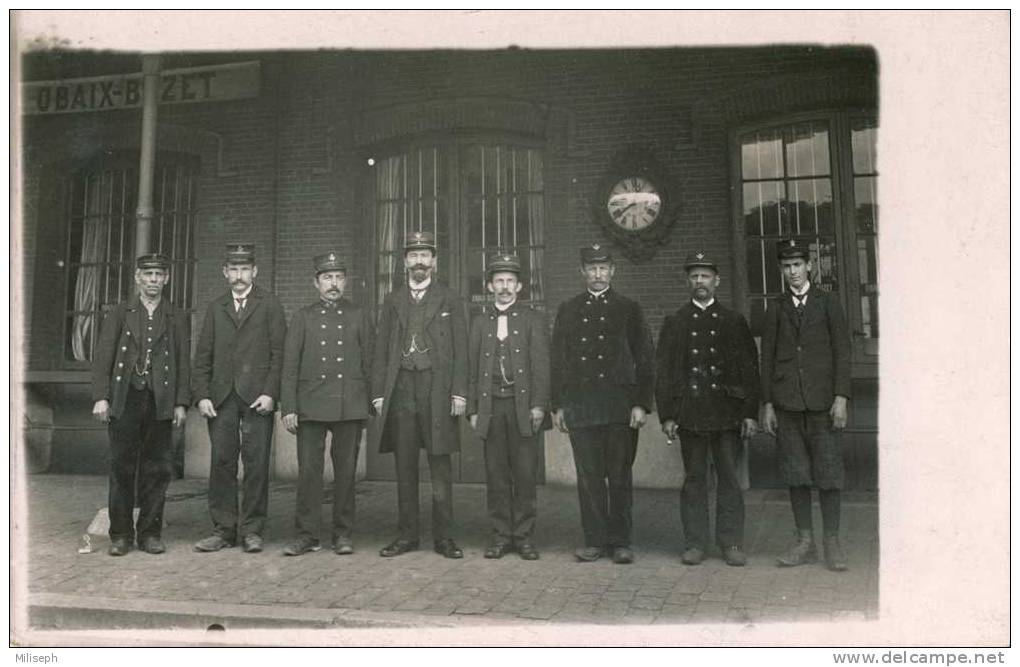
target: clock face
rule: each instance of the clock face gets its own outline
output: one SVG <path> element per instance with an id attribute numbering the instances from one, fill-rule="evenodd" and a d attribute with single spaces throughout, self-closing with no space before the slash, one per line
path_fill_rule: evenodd
<path id="1" fill-rule="evenodd" d="M 648 180 L 639 176 L 632 176 L 620 180 L 610 189 L 607 210 L 614 223 L 624 230 L 637 231 L 649 227 L 659 216 L 662 209 L 662 200 L 656 186 Z"/>

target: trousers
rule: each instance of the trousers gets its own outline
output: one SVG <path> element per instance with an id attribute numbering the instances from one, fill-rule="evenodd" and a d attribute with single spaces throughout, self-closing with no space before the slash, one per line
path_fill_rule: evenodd
<path id="1" fill-rule="evenodd" d="M 739 442 L 736 431 L 731 430 L 699 432 L 682 431 L 680 435 L 682 455 L 685 468 L 685 477 L 681 492 L 681 516 L 683 524 L 686 548 L 704 548 L 709 544 L 708 470 L 708 454 L 711 450 L 717 483 L 716 488 L 716 543 L 722 548 L 743 547 L 744 520 L 745 516 L 743 495 L 736 469 L 736 460 Z"/>
<path id="2" fill-rule="evenodd" d="M 273 424 L 273 414 L 260 415 L 233 391 L 217 409 L 217 416 L 208 420 L 208 427 L 211 443 L 211 464 L 208 493 L 208 502 L 215 533 L 230 541 L 252 534 L 261 535 L 264 529 L 268 507 L 269 470 Z M 243 492 L 239 510 L 237 477 L 239 453 L 244 466 Z"/>
<path id="3" fill-rule="evenodd" d="M 528 542 L 534 531 L 537 515 L 537 502 L 536 479 L 538 470 L 539 438 L 537 434 L 525 437 L 520 434 L 514 397 L 504 398 L 494 398 L 492 404 L 492 416 L 487 434 L 483 434 L 487 490 L 487 510 L 492 528 L 493 543 Z"/>
<path id="4" fill-rule="evenodd" d="M 608 548 L 630 546 L 633 502 L 632 467 L 636 454 L 639 432 L 625 424 L 608 424 L 588 427 L 571 427 L 569 433 L 578 480 L 577 485 L 582 523 L 586 546 Z"/>
<path id="5" fill-rule="evenodd" d="M 355 515 L 355 483 L 357 460 L 363 421 L 348 421 L 328 422 L 300 420 L 297 433 L 298 477 L 296 511 L 296 527 L 299 534 L 319 538 L 322 510 L 325 436 L 327 432 L 332 434 L 330 453 L 333 469 L 332 538 L 350 538 L 353 531 Z"/>
<path id="6" fill-rule="evenodd" d="M 155 419 L 155 401 L 151 390 L 129 387 L 123 413 L 109 422 L 110 460 L 108 509 L 110 518 L 109 535 L 111 539 L 126 538 L 130 540 L 161 536 L 166 491 L 172 478 L 173 449 L 171 436 L 172 421 Z M 137 503 L 139 515 L 136 523 L 132 514 Z"/>

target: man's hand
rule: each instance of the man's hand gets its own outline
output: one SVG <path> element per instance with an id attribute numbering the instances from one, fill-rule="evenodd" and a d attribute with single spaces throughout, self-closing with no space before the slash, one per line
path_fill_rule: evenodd
<path id="1" fill-rule="evenodd" d="M 565 421 L 563 409 L 561 408 L 553 411 L 552 418 L 553 424 L 556 429 L 562 433 L 567 433 L 569 432 Z"/>
<path id="2" fill-rule="evenodd" d="M 745 418 L 742 423 L 741 432 L 741 437 L 745 439 L 753 438 L 758 431 L 758 425 L 755 419 Z"/>
<path id="3" fill-rule="evenodd" d="M 384 401 L 384 398 L 380 397 L 372 400 L 372 406 L 377 416 L 382 414 L 381 413 Z"/>
<path id="4" fill-rule="evenodd" d="M 296 433 L 299 421 L 296 413 L 290 413 L 282 417 L 282 422 L 287 431 L 292 434 Z"/>
<path id="5" fill-rule="evenodd" d="M 832 428 L 836 430 L 842 430 L 846 427 L 848 418 L 847 411 L 847 398 L 843 396 L 836 396 L 829 413 L 832 420 Z"/>
<path id="6" fill-rule="evenodd" d="M 772 436 L 776 436 L 777 418 L 773 405 L 769 402 L 764 404 L 762 410 L 762 426 L 765 432 Z"/>
<path id="7" fill-rule="evenodd" d="M 92 412 L 94 418 L 98 421 L 105 423 L 109 422 L 109 401 L 104 399 L 95 402 Z"/>
<path id="8" fill-rule="evenodd" d="M 477 430 L 477 426 L 478 416 L 477 414 L 473 414 L 469 415 L 469 424 L 473 430 Z"/>
<path id="9" fill-rule="evenodd" d="M 633 429 L 639 429 L 644 426 L 647 414 L 645 410 L 640 406 L 634 406 L 631 411 L 629 427 Z"/>
<path id="10" fill-rule="evenodd" d="M 199 401 L 198 406 L 199 413 L 204 417 L 209 418 L 214 418 L 218 415 L 210 399 L 203 399 Z"/>
<path id="11" fill-rule="evenodd" d="M 670 445 L 677 439 L 679 428 L 675 420 L 668 419 L 661 425 L 663 433 L 667 436 L 667 444 Z"/>
<path id="12" fill-rule="evenodd" d="M 466 407 L 467 403 L 465 398 L 458 396 L 453 396 L 451 402 L 451 416 L 456 417 L 464 415 L 466 411 Z"/>
<path id="13" fill-rule="evenodd" d="M 175 406 L 172 421 L 173 428 L 184 426 L 187 416 L 187 408 L 184 406 Z"/>
<path id="14" fill-rule="evenodd" d="M 533 434 L 537 434 L 540 430 L 545 417 L 545 412 L 543 408 L 539 407 L 532 407 L 530 411 L 530 416 Z"/>
<path id="15" fill-rule="evenodd" d="M 274 404 L 274 399 L 267 395 L 261 395 L 248 407 L 254 409 L 258 414 L 263 415 L 268 414 L 273 412 Z"/>

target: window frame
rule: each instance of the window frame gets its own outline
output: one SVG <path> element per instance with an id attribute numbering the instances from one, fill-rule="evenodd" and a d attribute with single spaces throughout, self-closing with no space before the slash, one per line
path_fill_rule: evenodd
<path id="1" fill-rule="evenodd" d="M 450 206 L 447 214 L 449 218 L 448 241 L 453 257 L 443 256 L 444 249 L 439 249 L 439 278 L 457 292 L 463 295 L 470 311 L 474 312 L 481 305 L 470 300 L 470 287 L 467 283 L 467 264 L 471 254 L 478 251 L 477 247 L 469 246 L 466 216 L 467 200 L 460 183 L 461 169 L 461 150 L 467 146 L 508 146 L 518 149 L 533 149 L 542 153 L 543 185 L 541 200 L 543 240 L 545 240 L 550 211 L 550 201 L 548 187 L 548 147 L 546 138 L 524 133 L 469 130 L 455 130 L 444 132 L 429 132 L 378 143 L 361 151 L 360 162 L 364 171 L 361 191 L 364 195 L 362 210 L 368 223 L 370 256 L 366 282 L 371 307 L 376 310 L 381 304 L 376 298 L 378 286 L 378 260 L 381 254 L 376 226 L 375 169 L 387 158 L 423 149 L 436 148 L 447 151 L 447 188 Z M 542 276 L 543 300 L 530 299 L 522 301 L 543 310 L 547 305 L 548 273 L 545 269 Z M 518 245 L 514 248 L 541 248 L 544 259 L 547 243 L 540 245 Z M 401 266 L 400 249 L 395 249 L 398 259 L 397 267 Z M 366 161 L 370 158 L 375 160 L 375 165 L 369 167 Z"/>
<path id="2" fill-rule="evenodd" d="M 731 127 L 729 136 L 731 211 L 731 226 L 734 263 L 733 298 L 739 312 L 750 318 L 749 299 L 750 295 L 747 262 L 747 237 L 743 217 L 743 181 L 740 137 L 748 133 L 773 128 L 780 128 L 811 121 L 822 121 L 829 125 L 829 152 L 834 231 L 833 236 L 836 242 L 836 258 L 840 287 L 838 294 L 850 329 L 852 352 L 852 377 L 857 378 L 878 378 L 877 355 L 870 357 L 863 354 L 857 342 L 858 334 L 862 329 L 859 295 L 860 287 L 859 265 L 857 259 L 856 231 L 853 224 L 854 208 L 851 128 L 853 120 L 863 118 L 874 122 L 877 128 L 881 128 L 877 111 L 872 109 L 853 108 L 837 109 L 828 108 L 760 118 Z"/>
<path id="3" fill-rule="evenodd" d="M 61 344 L 59 366 L 66 370 L 90 370 L 94 359 L 95 347 L 105 315 L 113 306 L 131 295 L 135 260 L 134 229 L 137 218 L 137 181 L 138 173 L 137 150 L 106 150 L 80 162 L 69 164 L 64 172 L 61 189 L 63 200 L 59 210 L 62 211 L 63 273 L 61 300 Z M 118 215 L 123 217 L 125 230 L 130 229 L 129 241 L 118 261 L 96 261 L 95 266 L 122 267 L 127 274 L 127 295 L 114 295 L 113 301 L 98 304 L 93 311 L 95 318 L 88 359 L 74 359 L 70 348 L 76 313 L 83 312 L 75 309 L 73 293 L 76 288 L 76 270 L 82 265 L 79 258 L 72 257 L 72 251 L 81 247 L 72 243 L 76 218 L 85 219 L 88 213 L 76 214 L 72 209 L 75 203 L 73 190 L 87 172 L 100 175 L 116 171 L 124 172 L 123 196 L 124 208 Z M 182 266 L 185 273 L 181 279 L 190 282 L 183 287 L 185 298 L 190 296 L 192 303 L 174 303 L 190 317 L 195 311 L 194 301 L 197 291 L 197 255 L 195 247 L 200 211 L 198 205 L 202 163 L 197 155 L 175 151 L 159 151 L 156 156 L 154 175 L 154 208 L 151 222 L 154 232 L 152 238 L 154 246 L 158 243 L 164 215 L 180 216 L 183 211 L 186 218 L 182 224 L 187 227 L 189 236 L 184 245 L 190 255 L 175 259 L 172 255 L 171 280 L 175 280 Z M 160 182 L 160 175 L 165 173 L 165 167 L 190 169 L 190 201 L 185 211 L 176 209 L 164 210 L 163 203 L 165 182 Z"/>

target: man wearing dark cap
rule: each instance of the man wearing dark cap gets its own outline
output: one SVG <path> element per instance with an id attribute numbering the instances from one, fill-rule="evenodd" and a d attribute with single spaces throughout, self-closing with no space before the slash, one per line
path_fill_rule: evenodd
<path id="1" fill-rule="evenodd" d="M 323 458 L 326 432 L 333 434 L 330 451 L 333 469 L 332 545 L 336 555 L 353 554 L 352 534 L 355 516 L 355 476 L 361 433 L 370 411 L 368 384 L 374 328 L 367 311 L 344 296 L 347 272 L 336 251 L 314 257 L 315 284 L 320 299 L 294 313 L 287 331 L 281 384 L 281 410 L 284 428 L 297 435 L 298 480 L 296 508 L 297 537 L 284 547 L 284 554 L 294 556 L 318 550 L 323 496 Z"/>
<path id="2" fill-rule="evenodd" d="M 246 553 L 260 552 L 263 547 L 263 532 L 268 509 L 268 489 L 274 406 L 279 392 L 286 324 L 283 308 L 274 294 L 253 284 L 257 273 L 253 244 L 232 244 L 227 246 L 222 272 L 229 285 L 228 291 L 211 302 L 207 308 L 196 352 L 193 373 L 193 397 L 201 414 L 207 418 L 211 445 L 211 461 L 208 498 L 214 534 L 194 544 L 195 551 L 210 552 L 234 546 L 240 538 Z M 239 512 L 237 477 L 239 452 L 244 466 L 243 496 Z"/>
<path id="3" fill-rule="evenodd" d="M 740 439 L 753 437 L 757 430 L 759 379 L 756 348 L 745 318 L 716 301 L 715 294 L 720 282 L 717 265 L 703 252 L 695 252 L 687 258 L 684 267 L 691 298 L 663 323 L 657 345 L 656 403 L 663 430 L 670 444 L 679 436 L 686 477 L 681 492 L 681 513 L 685 536 L 684 564 L 701 564 L 709 544 L 708 455 L 711 451 L 717 482 L 715 540 L 727 565 L 740 566 L 747 564 L 743 548 L 744 526 L 744 504 L 736 463 Z"/>
<path id="4" fill-rule="evenodd" d="M 632 505 L 632 465 L 636 454 L 639 431 L 651 409 L 654 387 L 654 349 L 650 332 L 639 305 L 610 288 L 616 265 L 607 248 L 598 244 L 581 249 L 581 271 L 587 290 L 560 305 L 555 321 L 552 348 L 552 390 L 553 424 L 562 432 L 569 432 L 576 470 L 585 547 L 574 552 L 579 561 L 594 561 L 607 554 L 618 564 L 633 563 L 634 555 L 631 549 Z"/>
<path id="5" fill-rule="evenodd" d="M 762 344 L 762 376 L 763 428 L 776 437 L 781 471 L 790 490 L 791 503 L 798 537 L 792 549 L 777 560 L 780 566 L 794 566 L 818 560 L 812 525 L 811 486 L 818 487 L 823 523 L 824 562 L 829 570 L 840 571 L 848 568 L 839 540 L 843 462 L 838 434 L 847 424 L 847 404 L 850 393 L 850 347 L 844 315 L 837 295 L 813 286 L 810 280 L 813 267 L 807 244 L 792 240 L 779 246 L 778 255 L 782 273 L 790 290 L 769 304 L 765 317 Z"/>
<path id="6" fill-rule="evenodd" d="M 409 234 L 404 247 L 404 259 L 409 281 L 386 296 L 381 308 L 372 368 L 371 390 L 376 417 L 369 423 L 369 439 L 381 452 L 394 452 L 398 486 L 398 537 L 379 552 L 382 557 L 393 557 L 418 548 L 420 536 L 418 490 L 419 451 L 424 448 L 429 462 L 432 493 L 432 535 L 436 552 L 448 558 L 462 558 L 463 554 L 452 538 L 453 515 L 451 454 L 459 451 L 459 417 L 465 414 L 468 391 L 468 342 L 464 303 L 458 295 L 433 277 L 437 248 L 430 232 L 417 231 Z"/>
<path id="7" fill-rule="evenodd" d="M 170 262 L 163 255 L 150 254 L 137 257 L 135 275 L 137 294 L 114 307 L 104 319 L 92 366 L 93 416 L 108 425 L 111 452 L 109 481 L 110 555 L 121 556 L 130 551 L 136 539 L 139 549 L 151 554 L 162 554 L 166 548 L 161 538 L 165 494 L 173 472 L 172 428 L 184 425 L 188 403 L 190 338 L 187 314 L 161 296 L 169 277 Z M 137 521 L 132 518 L 136 504 L 140 509 Z"/>
<path id="8" fill-rule="evenodd" d="M 520 259 L 508 253 L 498 253 L 489 259 L 486 271 L 487 288 L 494 298 L 493 306 L 473 318 L 470 333 L 470 375 L 468 411 L 471 424 L 484 443 L 487 490 L 487 508 L 492 528 L 491 541 L 484 553 L 485 558 L 500 558 L 515 549 L 523 560 L 538 560 L 539 554 L 532 541 L 537 512 L 536 478 L 539 460 L 539 436 L 548 406 L 550 385 L 548 329 L 543 313 L 518 303 L 517 298 L 522 288 Z"/>

